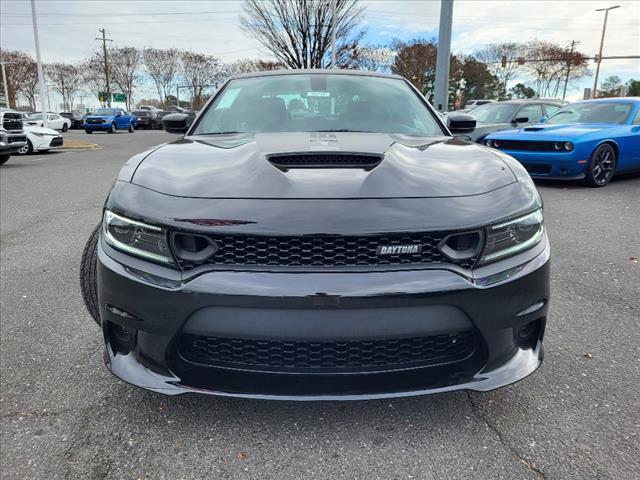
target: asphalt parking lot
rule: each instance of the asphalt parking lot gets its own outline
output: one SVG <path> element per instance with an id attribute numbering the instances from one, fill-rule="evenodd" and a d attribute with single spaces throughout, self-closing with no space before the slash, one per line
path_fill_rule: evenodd
<path id="1" fill-rule="evenodd" d="M 545 203 L 545 221 L 552 244 L 552 300 L 544 364 L 536 374 L 515 385 L 485 394 L 461 392 L 405 399 L 348 403 L 281 403 L 192 396 L 169 398 L 135 389 L 112 377 L 103 365 L 101 334 L 84 308 L 78 286 L 79 259 L 86 239 L 99 220 L 103 201 L 121 165 L 131 155 L 176 136 L 159 131 L 120 132 L 114 135 L 69 131 L 64 137 L 98 143 L 103 149 L 13 157 L 0 168 L 1 297 L 0 342 L 1 477 L 8 479 L 194 479 L 209 478 L 492 479 L 640 479 L 640 175 L 618 179 L 602 190 L 569 183 L 538 184 Z"/>

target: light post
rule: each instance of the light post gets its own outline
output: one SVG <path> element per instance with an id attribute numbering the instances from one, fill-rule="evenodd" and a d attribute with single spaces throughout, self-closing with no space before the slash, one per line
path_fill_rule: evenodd
<path id="1" fill-rule="evenodd" d="M 607 22 L 608 16 L 609 11 L 620 7 L 619 5 L 615 5 L 607 8 L 599 9 L 595 10 L 599 12 L 604 10 L 605 14 L 602 32 L 600 45 L 597 64 L 595 76 L 594 83 L 591 95 L 591 98 L 596 98 L 597 94 L 597 88 L 600 66 L 602 58 L 604 40 L 605 36 Z"/>
<path id="2" fill-rule="evenodd" d="M 44 107 L 45 97 L 45 93 L 44 76 L 41 58 L 37 22 L 37 18 L 35 0 L 31 0 L 32 22 L 33 26 L 36 54 L 39 83 L 41 110 L 43 118 L 43 126 L 48 127 L 47 115 Z"/>
<path id="3" fill-rule="evenodd" d="M 6 76 L 5 65 L 10 65 L 16 63 L 14 62 L 4 61 L 0 61 L 1 68 L 2 72 L 2 77 L 4 89 L 4 94 L 5 98 L 6 108 L 11 108 L 10 105 L 8 93 L 8 88 Z"/>

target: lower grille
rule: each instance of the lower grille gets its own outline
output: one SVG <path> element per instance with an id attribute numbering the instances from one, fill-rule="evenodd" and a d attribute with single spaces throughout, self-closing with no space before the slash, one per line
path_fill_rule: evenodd
<path id="1" fill-rule="evenodd" d="M 557 142 L 543 141 L 519 140 L 496 140 L 500 143 L 496 148 L 503 150 L 537 151 L 558 151 L 555 147 Z M 567 153 L 565 150 L 560 153 Z"/>
<path id="2" fill-rule="evenodd" d="M 523 165 L 527 171 L 527 172 L 535 174 L 547 174 L 551 172 L 551 165 L 547 164 L 523 164 Z"/>
<path id="3" fill-rule="evenodd" d="M 326 372 L 375 371 L 410 368 L 456 362 L 468 357 L 474 352 L 474 339 L 472 331 L 411 338 L 353 341 L 320 341 L 316 342 L 296 341 L 254 340 L 214 337 L 185 334 L 181 337 L 178 348 L 180 356 L 188 362 L 206 366 L 260 371 L 318 373 Z"/>
<path id="4" fill-rule="evenodd" d="M 50 144 L 51 147 L 56 147 L 63 146 L 63 138 L 61 137 L 57 137 L 53 138 Z"/>

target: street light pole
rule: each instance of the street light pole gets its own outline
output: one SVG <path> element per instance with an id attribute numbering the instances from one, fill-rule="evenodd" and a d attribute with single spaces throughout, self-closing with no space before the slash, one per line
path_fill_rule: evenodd
<path id="1" fill-rule="evenodd" d="M 337 0 L 332 0 L 331 5 L 331 12 L 332 10 L 331 19 L 331 68 L 334 69 L 336 68 L 336 20 Z"/>
<path id="2" fill-rule="evenodd" d="M 608 16 L 609 11 L 621 7 L 618 5 L 602 9 L 596 9 L 596 11 L 604 11 L 605 13 L 600 45 L 596 70 L 594 81 L 593 90 L 592 88 L 591 99 L 596 98 L 597 94 L 597 88 L 600 66 L 602 58 L 604 40 L 605 36 L 607 22 Z"/>
<path id="3" fill-rule="evenodd" d="M 35 0 L 31 0 L 32 23 L 33 25 L 34 37 L 36 52 L 37 66 L 39 83 L 40 97 L 41 111 L 43 119 L 43 126 L 48 127 L 47 115 L 44 104 L 45 100 L 45 90 L 43 69 L 42 65 L 38 32 L 36 9 L 35 4 Z"/>
<path id="4" fill-rule="evenodd" d="M 14 62 L 7 62 L 4 61 L 0 62 L 2 73 L 2 77 L 3 83 L 6 108 L 11 108 L 10 105 L 8 93 L 8 86 L 6 76 L 5 65 L 8 65 L 16 63 Z"/>
<path id="5" fill-rule="evenodd" d="M 436 69 L 434 91 L 434 105 L 437 111 L 444 113 L 448 110 L 448 96 L 451 42 L 453 7 L 453 0 L 441 0 L 440 20 L 437 50 Z"/>

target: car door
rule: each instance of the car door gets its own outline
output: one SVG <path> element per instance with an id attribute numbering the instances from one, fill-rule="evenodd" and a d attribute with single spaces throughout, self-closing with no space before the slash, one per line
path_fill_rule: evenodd
<path id="1" fill-rule="evenodd" d="M 63 118 L 58 115 L 53 114 L 49 114 L 48 117 L 48 127 L 53 129 L 60 130 L 63 128 L 63 123 L 62 119 Z"/>
<path id="2" fill-rule="evenodd" d="M 126 128 L 127 124 L 126 123 L 126 119 L 124 111 L 120 110 L 117 110 L 115 120 L 116 118 L 116 124 L 118 129 L 121 129 Z"/>
<path id="3" fill-rule="evenodd" d="M 518 126 L 523 126 L 528 125 L 534 123 L 539 123 L 542 118 L 543 118 L 544 114 L 541 104 L 535 103 L 527 103 L 521 107 L 518 111 L 515 116 L 515 121 Z"/>

